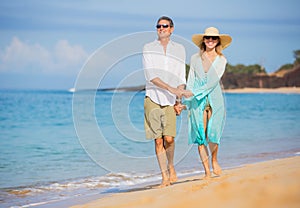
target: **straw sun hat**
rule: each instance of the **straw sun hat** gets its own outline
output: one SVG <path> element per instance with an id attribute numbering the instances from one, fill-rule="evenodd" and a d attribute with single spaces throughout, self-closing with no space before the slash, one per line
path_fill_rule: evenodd
<path id="1" fill-rule="evenodd" d="M 231 36 L 230 36 L 226 34 L 220 34 L 218 29 L 214 27 L 208 27 L 210 28 L 206 28 L 204 34 L 194 34 L 192 37 L 192 41 L 199 47 L 200 47 L 203 41 L 203 37 L 206 36 L 218 36 L 220 37 L 220 41 L 221 43 L 222 49 L 224 49 L 229 46 L 232 40 Z"/>

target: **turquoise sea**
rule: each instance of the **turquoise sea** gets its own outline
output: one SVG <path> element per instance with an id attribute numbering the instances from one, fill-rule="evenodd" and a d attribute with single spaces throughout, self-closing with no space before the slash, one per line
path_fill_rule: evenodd
<path id="1" fill-rule="evenodd" d="M 0 207 L 63 207 L 64 202 L 73 203 L 83 198 L 92 197 L 99 197 L 106 194 L 124 191 L 150 184 L 160 183 L 160 177 L 156 160 L 154 154 L 154 146 L 153 141 L 145 140 L 143 126 L 143 106 L 144 92 L 90 92 L 74 93 L 67 91 L 23 90 L 0 90 Z M 219 159 L 221 166 L 226 169 L 257 162 L 292 156 L 300 154 L 300 94 L 280 94 L 270 93 L 236 94 L 225 93 L 227 116 L 220 148 Z M 178 118 L 178 133 L 175 153 L 176 169 L 179 177 L 203 174 L 196 147 L 187 145 L 187 112 L 183 112 Z"/>

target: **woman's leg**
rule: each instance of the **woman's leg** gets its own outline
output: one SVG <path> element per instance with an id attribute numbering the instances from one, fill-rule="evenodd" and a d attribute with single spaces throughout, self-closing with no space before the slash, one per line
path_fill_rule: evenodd
<path id="1" fill-rule="evenodd" d="M 219 166 L 217 158 L 218 150 L 218 144 L 214 143 L 209 143 L 209 147 L 211 154 L 211 159 L 213 171 L 214 174 L 219 175 L 220 175 L 222 171 L 220 166 Z M 207 123 L 208 123 L 210 118 L 212 114 L 211 107 L 209 111 L 208 109 L 208 113 L 207 116 L 208 120 Z"/>
<path id="2" fill-rule="evenodd" d="M 199 145 L 198 148 L 198 150 L 200 157 L 201 160 L 204 168 L 205 174 L 205 178 L 210 178 L 211 175 L 210 170 L 209 161 L 208 150 L 206 146 L 204 145 Z"/>
<path id="3" fill-rule="evenodd" d="M 198 147 L 198 151 L 204 168 L 205 174 L 205 178 L 209 178 L 211 174 L 210 171 L 209 160 L 209 156 L 207 147 L 204 145 L 199 145 Z M 203 116 L 203 120 L 205 135 L 206 133 L 208 118 L 208 112 L 205 110 L 204 109 Z"/>
<path id="4" fill-rule="evenodd" d="M 221 167 L 219 166 L 217 158 L 218 150 L 218 144 L 214 143 L 209 143 L 210 153 L 211 151 L 212 159 L 211 157 L 212 163 L 213 173 L 217 175 L 220 175 L 222 171 Z"/>

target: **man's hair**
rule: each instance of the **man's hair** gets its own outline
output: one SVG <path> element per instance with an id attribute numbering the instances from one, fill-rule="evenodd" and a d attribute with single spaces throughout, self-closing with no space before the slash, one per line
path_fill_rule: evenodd
<path id="1" fill-rule="evenodd" d="M 173 27 L 174 25 L 173 21 L 170 17 L 164 16 L 163 16 L 158 19 L 157 24 L 162 20 L 165 20 L 169 21 L 170 27 Z"/>

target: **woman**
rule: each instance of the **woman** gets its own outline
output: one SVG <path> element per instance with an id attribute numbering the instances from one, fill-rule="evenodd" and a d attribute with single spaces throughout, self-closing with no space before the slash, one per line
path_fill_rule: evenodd
<path id="1" fill-rule="evenodd" d="M 220 80 L 224 72 L 227 61 L 222 52 L 222 50 L 229 46 L 232 40 L 231 36 L 224 34 L 219 34 L 218 28 L 210 27 L 206 29 L 204 34 L 196 34 L 192 36 L 192 40 L 200 49 L 200 53 L 195 54 L 191 57 L 190 68 L 187 83 L 187 90 L 191 91 L 194 94 L 183 102 L 189 110 L 189 143 L 198 144 L 198 151 L 205 170 L 205 178 L 210 178 L 211 176 L 209 161 L 209 157 L 208 146 L 211 154 L 211 161 L 214 174 L 219 175 L 221 174 L 221 168 L 218 163 L 217 157 L 220 140 L 224 125 L 225 117 L 225 113 L 224 100 L 220 84 Z"/>

